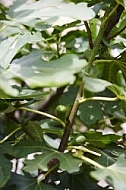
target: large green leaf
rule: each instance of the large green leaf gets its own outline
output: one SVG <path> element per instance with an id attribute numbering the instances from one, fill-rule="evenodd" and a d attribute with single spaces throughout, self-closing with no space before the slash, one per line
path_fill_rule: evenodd
<path id="1" fill-rule="evenodd" d="M 93 124 L 97 121 L 103 118 L 103 114 L 101 109 L 100 102 L 98 101 L 88 101 L 86 102 L 81 105 L 80 105 L 79 109 L 78 114 L 79 115 L 81 119 L 84 123 L 90 125 L 88 124 Z"/>
<path id="2" fill-rule="evenodd" d="M 82 164 L 81 160 L 77 159 L 74 158 L 71 154 L 72 153 L 63 153 L 59 152 L 56 150 L 49 147 L 43 142 L 39 142 L 31 140 L 21 140 L 15 147 L 14 145 L 13 153 L 16 157 L 21 158 L 27 157 L 27 155 L 31 153 L 35 153 L 37 154 L 39 152 L 43 154 L 39 155 L 36 155 L 34 160 L 27 160 L 25 161 L 26 165 L 24 168 L 25 171 L 29 172 L 33 172 L 38 169 L 43 169 L 41 170 L 47 171 L 48 167 L 47 166 L 48 163 L 51 159 L 56 158 L 60 161 L 60 169 L 68 171 L 70 173 L 76 172 L 79 171 L 80 168 L 78 167 Z"/>
<path id="3" fill-rule="evenodd" d="M 95 13 L 92 8 L 89 7 L 88 8 L 86 3 L 70 4 L 65 3 L 60 6 L 63 1 L 61 0 L 54 0 L 56 1 L 47 0 L 45 1 L 41 0 L 37 2 L 31 4 L 27 4 L 27 1 L 18 2 L 18 1 L 19 0 L 15 1 L 13 6 L 11 6 L 9 11 L 7 12 L 8 16 L 7 16 L 12 22 L 13 20 L 13 24 L 20 23 L 25 23 L 25 24 L 39 18 L 40 19 L 44 21 L 54 18 L 57 18 L 61 16 L 68 17 L 72 18 L 76 20 L 89 20 L 95 17 Z M 67 24 L 67 19 L 66 22 Z"/>
<path id="4" fill-rule="evenodd" d="M 114 164 L 104 168 L 105 169 L 97 169 L 96 171 L 92 171 L 91 174 L 91 176 L 98 180 L 104 179 L 105 180 L 113 186 L 115 190 L 125 190 L 126 188 L 126 160 L 124 155 L 121 155 L 118 159 Z"/>
<path id="5" fill-rule="evenodd" d="M 42 147 L 43 151 L 41 155 L 36 155 L 34 159 L 32 160 L 26 160 L 25 162 L 26 166 L 24 168 L 25 171 L 29 172 L 33 172 L 39 169 L 44 170 L 42 171 L 47 171 L 48 169 L 47 165 L 51 160 L 56 158 L 57 159 L 61 162 L 60 163 L 59 169 L 61 169 L 63 171 L 68 171 L 66 172 L 71 173 L 78 172 L 79 170 L 79 165 L 81 165 L 81 160 L 73 158 L 74 157 L 70 154 L 72 153 L 61 153 L 57 151 L 47 147 Z"/>
<path id="6" fill-rule="evenodd" d="M 57 190 L 49 185 L 47 185 L 41 182 L 38 182 L 37 179 L 34 178 L 28 174 L 27 173 L 23 175 L 16 174 L 12 173 L 11 179 L 9 181 L 7 185 L 8 188 L 12 186 L 14 190 Z M 14 184 L 14 188 L 13 186 Z"/>
<path id="7" fill-rule="evenodd" d="M 20 59 L 13 61 L 9 69 L 10 72 L 12 72 L 15 78 L 21 79 L 27 83 L 27 84 L 30 88 L 41 87 L 47 87 L 62 86 L 72 82 L 76 79 L 75 78 L 74 74 L 80 72 L 84 66 L 85 67 L 87 64 L 88 63 L 84 60 L 79 60 L 79 58 L 75 55 L 66 55 L 56 60 L 53 60 L 48 62 L 44 61 L 41 59 L 42 53 L 39 51 L 33 51 L 31 54 Z"/>

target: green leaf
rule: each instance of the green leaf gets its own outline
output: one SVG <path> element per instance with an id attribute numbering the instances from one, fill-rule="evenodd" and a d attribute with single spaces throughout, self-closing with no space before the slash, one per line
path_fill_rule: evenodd
<path id="1" fill-rule="evenodd" d="M 41 182 L 38 182 L 37 179 L 34 178 L 30 175 L 26 173 L 24 175 L 20 175 L 18 174 L 12 173 L 11 179 L 9 181 L 7 185 L 9 186 L 7 187 L 12 187 L 10 186 L 14 185 L 14 190 L 57 190 L 49 185 L 47 185 Z"/>
<path id="2" fill-rule="evenodd" d="M 123 88 L 115 84 L 113 85 L 106 87 L 118 97 L 123 99 L 124 98 L 126 97 L 126 93 Z"/>
<path id="3" fill-rule="evenodd" d="M 63 94 L 60 99 L 59 102 L 61 104 L 66 105 L 64 106 L 69 106 L 73 105 L 73 104 L 75 100 L 78 89 L 78 87 L 70 87 L 67 92 L 63 93 Z"/>
<path id="4" fill-rule="evenodd" d="M 13 58 L 24 45 L 27 44 L 28 40 L 29 42 L 30 37 L 30 33 L 27 33 L 22 35 L 20 34 L 19 34 L 13 37 L 10 37 L 1 42 L 0 47 L 1 50 L 0 55 L 0 66 L 4 68 L 7 68 L 12 60 Z"/>
<path id="5" fill-rule="evenodd" d="M 30 88 L 43 87 L 52 87 L 57 86 L 57 87 L 65 85 L 74 81 L 76 79 L 75 78 L 74 74 L 80 72 L 87 64 L 88 63 L 84 60 L 79 60 L 79 58 L 75 55 L 66 55 L 56 60 L 54 60 L 47 62 L 42 60 L 41 57 L 42 56 L 40 51 L 33 51 L 31 54 L 20 59 L 14 61 L 10 66 L 10 67 L 9 71 L 13 73 L 15 77 L 24 81 L 25 81 Z"/>
<path id="6" fill-rule="evenodd" d="M 8 98 L 9 96 L 13 97 L 14 96 L 18 96 L 18 90 L 12 87 L 11 84 L 10 79 L 12 76 L 12 74 L 1 67 L 0 68 L 0 98 Z"/>
<path id="7" fill-rule="evenodd" d="M 84 76 L 84 78 L 85 88 L 90 91 L 95 93 L 98 92 L 104 91 L 106 87 L 111 85 L 111 83 L 107 81 L 101 79 L 88 77 L 86 76 Z"/>
<path id="8" fill-rule="evenodd" d="M 45 171 L 49 170 L 48 169 L 47 165 L 50 160 L 54 158 L 57 158 L 60 162 L 60 166 L 59 168 L 64 171 L 65 170 L 69 173 L 78 172 L 82 163 L 82 161 L 73 157 L 71 154 L 72 153 L 62 153 L 47 146 L 44 142 L 39 142 L 35 141 L 28 139 L 30 140 L 23 140 L 13 147 L 13 155 L 18 158 L 22 158 L 27 157 L 28 154 L 33 153 L 43 153 L 40 155 L 36 155 L 34 160 L 27 160 L 25 161 L 26 165 L 24 168 L 25 171 L 29 172 L 33 172 L 37 170 L 37 169 L 41 169 Z"/>
<path id="9" fill-rule="evenodd" d="M 12 163 L 8 160 L 5 158 L 5 154 L 9 154 L 12 155 L 12 150 L 11 146 L 5 143 L 1 144 L 0 145 L 0 188 L 4 187 L 7 182 L 9 179 L 11 175 Z"/>
<path id="10" fill-rule="evenodd" d="M 110 82 L 115 83 L 117 82 L 117 74 L 119 70 L 119 68 L 117 64 L 112 60 L 110 61 L 112 62 L 106 63 L 105 61 L 105 64 L 103 60 L 104 67 L 102 73 L 102 79 L 103 79 Z"/>
<path id="11" fill-rule="evenodd" d="M 43 151 L 41 155 L 35 155 L 35 158 L 32 160 L 26 160 L 25 162 L 26 166 L 24 167 L 24 171 L 29 172 L 33 172 L 39 169 L 44 170 L 42 171 L 47 171 L 48 169 L 47 165 L 51 159 L 57 158 L 60 162 L 59 170 L 60 168 L 63 171 L 68 171 L 66 172 L 71 173 L 78 172 L 80 170 L 79 165 L 82 165 L 81 160 L 77 159 L 74 158 L 71 154 L 72 153 L 61 153 L 57 151 L 50 148 L 44 147 L 43 146 Z"/>
<path id="12" fill-rule="evenodd" d="M 88 8 L 86 3 L 70 4 L 65 3 L 60 6 L 61 2 L 62 3 L 64 2 L 61 0 L 56 0 L 54 1 L 49 0 L 45 1 L 40 1 L 30 4 L 30 5 L 26 3 L 26 1 L 21 2 L 15 1 L 13 5 L 13 7 L 12 5 L 7 13 L 9 19 L 13 21 L 11 22 L 16 25 L 16 23 L 21 23 L 30 24 L 28 23 L 36 19 L 40 19 L 44 21 L 48 21 L 48 22 L 52 20 L 52 18 L 57 18 L 62 16 L 72 18 L 76 20 L 89 20 L 95 17 L 95 13 L 92 8 L 89 7 Z M 65 22 L 67 23 L 67 19 L 64 20 L 66 20 Z"/>
<path id="13" fill-rule="evenodd" d="M 33 139 L 38 141 L 41 142 L 43 141 L 43 131 L 39 124 L 38 123 L 33 121 L 29 121 L 27 128 L 27 129 L 32 137 L 35 138 Z"/>
<path id="14" fill-rule="evenodd" d="M 42 119 L 39 123 L 44 132 L 44 133 L 48 133 L 55 134 L 61 137 L 62 137 L 63 130 L 59 124 L 59 123 L 51 119 Z"/>
<path id="15" fill-rule="evenodd" d="M 103 190 L 103 188 L 98 186 L 95 182 L 96 181 L 91 180 L 91 178 L 89 174 L 91 170 L 91 168 L 89 166 L 85 165 L 84 166 L 83 172 L 75 175 L 70 175 L 69 180 L 69 185 L 71 190 Z"/>
<path id="16" fill-rule="evenodd" d="M 79 109 L 78 114 L 80 117 L 80 118 L 85 124 L 90 125 L 95 123 L 99 120 L 103 118 L 103 112 L 102 114 L 101 106 L 99 101 L 88 101 L 80 105 Z"/>
<path id="17" fill-rule="evenodd" d="M 114 164 L 109 166 L 110 167 L 106 167 L 103 169 L 97 169 L 96 171 L 92 171 L 91 174 L 91 176 L 98 180 L 102 180 L 103 179 L 105 180 L 114 187 L 115 190 L 125 190 L 126 188 L 126 180 L 125 182 L 126 176 L 126 160 L 124 155 L 121 155 L 118 159 Z"/>
<path id="18" fill-rule="evenodd" d="M 85 138 L 86 136 L 86 141 L 91 145 L 98 148 L 102 148 L 107 147 L 105 146 L 114 142 L 118 142 L 116 141 L 120 139 L 120 136 L 113 134 L 103 135 L 102 132 L 88 131 L 87 130 L 84 134 Z"/>
<path id="19" fill-rule="evenodd" d="M 11 99 L 34 99 L 32 98 L 36 99 L 34 98 L 38 99 L 36 98 L 41 98 L 42 101 L 43 97 L 44 99 L 47 94 L 48 96 L 48 92 L 44 92 L 38 89 L 30 89 L 26 87 L 20 87 L 14 86 L 19 92 L 18 96 L 14 97 L 11 97 Z"/>

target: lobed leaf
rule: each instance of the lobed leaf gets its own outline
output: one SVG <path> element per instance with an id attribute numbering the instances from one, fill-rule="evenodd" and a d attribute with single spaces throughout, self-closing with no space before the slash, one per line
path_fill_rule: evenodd
<path id="1" fill-rule="evenodd" d="M 115 190 L 125 190 L 126 188 L 126 180 L 125 182 L 126 176 L 126 162 L 125 155 L 121 155 L 115 163 L 109 166 L 104 168 L 105 169 L 97 169 L 96 171 L 92 171 L 91 174 L 91 176 L 98 180 L 103 180 L 103 179 L 105 180 L 114 187 Z"/>

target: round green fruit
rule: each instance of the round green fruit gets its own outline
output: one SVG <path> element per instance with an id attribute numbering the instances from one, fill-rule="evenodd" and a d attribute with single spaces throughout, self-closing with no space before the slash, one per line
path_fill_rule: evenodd
<path id="1" fill-rule="evenodd" d="M 62 121 L 66 122 L 66 116 L 67 110 L 66 106 L 62 105 L 58 105 L 56 108 L 56 110 L 55 110 L 57 115 Z"/>

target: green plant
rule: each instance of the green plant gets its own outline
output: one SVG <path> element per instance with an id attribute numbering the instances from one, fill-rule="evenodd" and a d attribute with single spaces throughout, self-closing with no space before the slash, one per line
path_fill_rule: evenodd
<path id="1" fill-rule="evenodd" d="M 122 126 L 126 122 L 126 50 L 125 32 L 126 24 L 126 13 L 125 9 L 126 1 L 112 0 L 75 0 L 64 1 L 62 0 L 39 0 L 33 3 L 29 4 L 27 0 L 15 0 L 12 6 L 8 8 L 0 5 L 0 41 L 0 126 L 0 189 L 7 190 L 15 189 L 16 190 L 36 190 L 40 189 L 49 190 L 83 190 L 108 189 L 112 187 L 116 190 L 126 190 L 126 161 L 125 157 L 126 151 L 126 144 L 125 131 L 122 131 Z M 101 180 L 105 180 L 108 184 L 104 187 L 96 183 Z M 19 169 L 20 158 L 23 158 L 23 166 Z M 12 165 L 12 160 L 16 162 Z M 109 129 L 107 133 L 105 129 Z"/>

